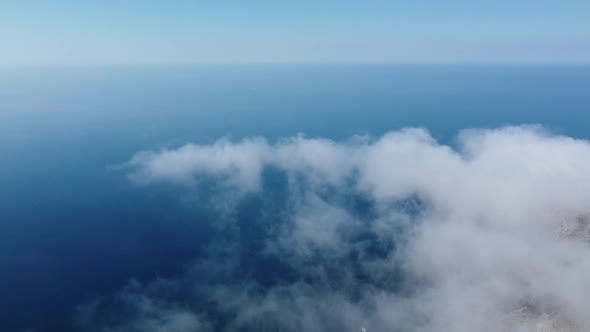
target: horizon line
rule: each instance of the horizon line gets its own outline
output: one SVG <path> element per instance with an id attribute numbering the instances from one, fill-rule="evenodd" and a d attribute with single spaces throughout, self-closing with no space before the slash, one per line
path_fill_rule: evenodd
<path id="1" fill-rule="evenodd" d="M 57 68 L 82 68 L 105 67 L 165 67 L 188 66 L 253 66 L 312 65 L 520 65 L 543 66 L 583 66 L 590 65 L 590 59 L 581 61 L 545 61 L 527 60 L 523 61 L 515 60 L 500 60 L 496 61 L 490 60 L 448 60 L 436 61 L 406 60 L 378 61 L 270 61 L 216 62 L 212 61 L 208 62 L 163 62 L 127 63 L 123 62 L 119 63 L 32 63 L 4 64 L 0 63 L 0 69 Z"/>

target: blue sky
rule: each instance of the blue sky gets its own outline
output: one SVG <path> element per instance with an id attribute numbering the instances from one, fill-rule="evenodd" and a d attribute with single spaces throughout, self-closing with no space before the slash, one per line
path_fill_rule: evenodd
<path id="1" fill-rule="evenodd" d="M 590 62 L 590 1 L 517 1 L 497 0 L 493 1 L 461 0 L 439 1 L 278 1 L 155 1 L 149 0 L 111 1 L 55 1 L 3 0 L 0 7 L 0 65 L 52 65 L 226 63 L 271 63 L 412 62 Z"/>

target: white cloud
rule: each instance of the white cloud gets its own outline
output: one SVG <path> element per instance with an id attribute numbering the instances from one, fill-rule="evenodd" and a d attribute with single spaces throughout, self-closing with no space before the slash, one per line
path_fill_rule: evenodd
<path id="1" fill-rule="evenodd" d="M 235 144 L 226 139 L 222 139 L 210 146 L 204 146 L 189 144 L 174 150 L 163 150 L 156 152 L 145 152 L 137 154 L 126 165 L 137 169 L 131 176 L 132 180 L 145 184 L 160 182 L 170 182 L 179 184 L 191 182 L 199 175 L 214 175 L 222 178 L 230 184 L 240 186 L 247 190 L 257 189 L 260 181 L 260 174 L 264 165 L 268 162 L 269 154 L 269 147 L 265 140 L 260 138 L 254 138 Z"/>
<path id="2" fill-rule="evenodd" d="M 195 181 L 202 176 L 211 176 L 243 192 L 257 193 L 264 190 L 261 184 L 265 167 L 279 168 L 289 176 L 290 205 L 280 230 L 266 234 L 267 250 L 260 255 L 276 255 L 299 273 L 299 280 L 287 286 L 273 286 L 253 295 L 224 284 L 234 297 L 241 293 L 240 301 L 229 303 L 225 296 L 211 295 L 223 310 L 233 310 L 236 316 L 226 327 L 264 330 L 278 327 L 288 331 L 302 328 L 307 331 L 343 330 L 360 331 L 361 325 L 369 331 L 588 331 L 590 312 L 586 292 L 590 269 L 589 232 L 590 192 L 590 145 L 587 141 L 552 135 L 541 128 L 524 126 L 485 130 L 467 130 L 459 134 L 456 148 L 436 142 L 424 129 L 408 129 L 389 133 L 376 140 L 358 139 L 340 143 L 324 139 L 311 139 L 300 136 L 270 144 L 263 139 L 250 139 L 235 143 L 225 139 L 211 145 L 187 145 L 178 149 L 139 153 L 130 162 L 132 178 L 143 183 L 161 182 L 184 183 Z M 346 197 L 360 195 L 373 205 L 373 214 L 355 217 L 355 208 Z M 424 204 L 419 213 L 411 213 L 396 205 L 415 196 Z M 256 285 L 258 280 L 241 280 L 248 285 Z"/>

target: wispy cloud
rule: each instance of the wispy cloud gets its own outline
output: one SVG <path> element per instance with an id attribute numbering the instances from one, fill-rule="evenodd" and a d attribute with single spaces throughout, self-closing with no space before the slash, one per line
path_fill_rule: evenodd
<path id="1" fill-rule="evenodd" d="M 130 178 L 143 184 L 166 183 L 183 185 L 211 178 L 243 200 L 258 198 L 259 220 L 249 225 L 239 222 L 240 214 L 234 214 L 237 242 L 228 247 L 213 243 L 208 261 L 195 262 L 182 276 L 171 280 L 158 280 L 143 286 L 136 285 L 124 291 L 125 300 L 105 303 L 85 320 L 87 325 L 110 331 L 162 331 L 218 330 L 349 331 L 511 331 L 589 331 L 586 286 L 590 270 L 589 245 L 590 145 L 587 141 L 553 135 L 538 127 L 525 126 L 460 132 L 456 146 L 441 145 L 422 129 L 407 129 L 389 133 L 377 139 L 358 137 L 342 142 L 298 136 L 271 143 L 260 137 L 236 142 L 224 139 L 210 145 L 187 145 L 177 149 L 138 153 L 127 164 Z M 278 172 L 286 180 L 279 198 L 274 190 L 277 185 L 269 185 L 269 169 Z M 109 321 L 106 313 L 125 308 L 131 314 Z M 249 226 L 257 231 L 255 238 L 242 231 Z M 236 203 L 231 209 L 244 209 L 244 204 Z"/>

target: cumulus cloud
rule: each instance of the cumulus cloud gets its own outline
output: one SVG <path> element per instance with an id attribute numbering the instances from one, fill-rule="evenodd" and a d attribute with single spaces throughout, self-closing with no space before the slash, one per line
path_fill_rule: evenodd
<path id="1" fill-rule="evenodd" d="M 259 137 L 236 142 L 223 139 L 211 145 L 187 145 L 177 149 L 138 153 L 127 163 L 132 179 L 144 184 L 158 183 L 187 184 L 209 178 L 244 197 L 259 197 L 257 224 L 238 226 L 256 228 L 255 239 L 242 240 L 223 253 L 212 253 L 206 263 L 197 262 L 182 276 L 167 283 L 168 287 L 182 290 L 183 296 L 167 298 L 148 285 L 134 289 L 134 300 L 124 305 L 152 313 L 148 319 L 140 315 L 116 324 L 152 324 L 144 331 L 157 331 L 162 322 L 178 324 L 177 330 L 280 331 L 401 331 L 590 331 L 587 281 L 590 276 L 590 219 L 590 142 L 554 135 L 539 127 L 524 126 L 461 132 L 453 146 L 438 143 L 426 130 L 413 128 L 389 133 L 379 138 L 356 137 L 344 142 L 298 136 L 271 143 Z M 275 191 L 267 170 L 273 170 L 286 179 L 283 191 Z M 164 309 L 152 306 L 166 300 Z M 181 326 L 199 323 L 201 328 Z"/>
<path id="2" fill-rule="evenodd" d="M 156 152 L 145 152 L 137 154 L 128 162 L 129 166 L 139 168 L 131 175 L 131 179 L 139 183 L 170 182 L 181 184 L 193 181 L 196 174 L 210 174 L 224 177 L 228 183 L 238 185 L 248 190 L 255 189 L 260 181 L 261 168 L 266 164 L 270 153 L 268 144 L 264 139 L 254 138 L 235 144 L 226 139 L 222 139 L 210 146 L 202 146 L 189 144 L 175 150 L 164 150 Z"/>

